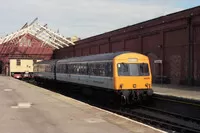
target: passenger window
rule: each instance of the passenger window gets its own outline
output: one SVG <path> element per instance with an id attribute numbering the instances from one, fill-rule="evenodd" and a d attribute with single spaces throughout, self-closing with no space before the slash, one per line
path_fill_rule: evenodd
<path id="1" fill-rule="evenodd" d="M 108 62 L 106 68 L 106 76 L 111 77 L 112 77 L 113 73 L 112 62 Z"/>

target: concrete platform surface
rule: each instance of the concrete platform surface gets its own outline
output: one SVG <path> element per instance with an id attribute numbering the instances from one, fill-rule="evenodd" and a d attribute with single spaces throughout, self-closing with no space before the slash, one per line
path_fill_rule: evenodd
<path id="1" fill-rule="evenodd" d="M 173 85 L 163 85 L 155 84 L 154 83 L 153 88 L 155 94 L 165 95 L 179 97 L 184 98 L 198 100 L 199 102 L 200 98 L 200 87 L 195 87 L 183 86 L 179 85 L 181 86 Z"/>
<path id="2" fill-rule="evenodd" d="M 0 133 L 132 133 L 155 133 L 164 132 L 159 130 L 143 124 L 128 119 L 97 108 L 81 102 L 70 98 L 41 88 L 13 78 L 0 76 L 0 103 L 1 107 L 0 112 Z"/>

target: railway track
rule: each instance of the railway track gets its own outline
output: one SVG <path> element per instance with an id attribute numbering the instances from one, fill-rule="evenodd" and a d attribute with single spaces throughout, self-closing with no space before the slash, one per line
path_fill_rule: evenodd
<path id="1" fill-rule="evenodd" d="M 192 99 L 187 99 L 179 97 L 167 96 L 155 94 L 154 93 L 153 98 L 151 104 L 150 103 L 149 107 L 155 108 L 168 112 L 173 112 L 174 114 L 178 114 L 183 116 L 193 118 L 200 119 L 200 101 Z"/>
<path id="2" fill-rule="evenodd" d="M 172 132 L 174 133 L 178 132 L 185 133 L 200 133 L 200 119 L 198 118 L 188 116 L 181 113 L 177 113 L 173 111 L 166 110 L 158 108 L 155 106 L 144 105 L 128 106 L 122 106 L 124 107 L 119 106 L 115 107 L 109 104 L 105 105 L 106 98 L 105 101 L 100 101 L 96 100 L 99 98 L 95 97 L 95 99 L 91 98 L 89 99 L 77 93 L 70 92 L 69 94 L 69 90 L 67 93 L 61 89 L 54 89 L 50 88 L 50 90 L 55 91 L 58 93 L 62 94 L 87 103 L 92 105 L 117 114 L 122 115 L 131 119 L 141 122 L 168 132 Z"/>
<path id="3" fill-rule="evenodd" d="M 190 133 L 199 133 L 200 131 L 200 121 L 192 118 L 188 118 L 185 120 L 186 118 L 183 116 L 172 114 L 168 112 L 165 112 L 154 109 L 150 109 L 146 107 L 142 106 L 137 106 L 139 107 L 134 109 L 130 108 L 126 108 L 114 109 L 102 107 L 102 108 L 110 111 L 130 118 L 155 127 L 163 130 L 169 132 L 173 132 L 173 133 L 177 132 Z"/>

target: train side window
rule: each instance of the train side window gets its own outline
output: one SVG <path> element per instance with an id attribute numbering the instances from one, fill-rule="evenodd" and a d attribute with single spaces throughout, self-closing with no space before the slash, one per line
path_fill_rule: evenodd
<path id="1" fill-rule="evenodd" d="M 65 64 L 64 63 L 65 71 L 64 73 L 68 73 L 68 66 L 69 65 Z"/>
<path id="2" fill-rule="evenodd" d="M 79 74 L 79 64 L 75 64 L 75 74 Z"/>
<path id="3" fill-rule="evenodd" d="M 79 65 L 77 64 L 75 64 L 75 73 L 73 74 L 78 74 L 79 72 Z"/>
<path id="4" fill-rule="evenodd" d="M 54 67 L 55 66 L 51 65 L 51 72 L 54 72 Z"/>
<path id="5" fill-rule="evenodd" d="M 47 72 L 47 67 L 48 66 L 44 65 L 44 72 Z"/>
<path id="6" fill-rule="evenodd" d="M 44 66 L 45 72 L 48 72 L 48 67 L 50 66 L 46 65 Z"/>
<path id="7" fill-rule="evenodd" d="M 70 74 L 73 74 L 74 69 L 73 64 L 70 64 Z"/>
<path id="8" fill-rule="evenodd" d="M 91 63 L 88 63 L 88 75 L 92 75 L 92 67 L 91 69 L 92 65 Z"/>
<path id="9" fill-rule="evenodd" d="M 86 64 L 82 64 L 81 69 L 81 74 L 85 75 L 86 73 Z"/>
<path id="10" fill-rule="evenodd" d="M 86 64 L 82 63 L 84 64 L 80 64 L 80 67 L 79 74 L 84 74 L 82 75 L 86 74 Z"/>
<path id="11" fill-rule="evenodd" d="M 99 65 L 99 76 L 106 76 L 106 67 L 105 62 L 101 63 Z"/>
<path id="12" fill-rule="evenodd" d="M 73 64 L 73 74 L 76 74 L 77 69 L 76 64 Z"/>
<path id="13" fill-rule="evenodd" d="M 100 67 L 99 63 L 96 63 L 94 67 L 94 72 L 95 76 L 99 76 L 99 67 Z"/>
<path id="14" fill-rule="evenodd" d="M 68 73 L 71 74 L 71 64 L 67 64 L 68 68 Z"/>
<path id="15" fill-rule="evenodd" d="M 63 71 L 63 66 L 64 65 L 60 64 L 60 73 L 64 72 Z"/>
<path id="16" fill-rule="evenodd" d="M 84 74 L 84 64 L 80 64 L 79 67 L 79 74 Z"/>
<path id="17" fill-rule="evenodd" d="M 71 64 L 72 69 L 71 73 L 74 74 L 75 72 L 75 65 L 73 64 Z"/>
<path id="18" fill-rule="evenodd" d="M 66 65 L 64 64 L 62 64 L 62 69 L 63 69 L 62 73 L 65 73 L 66 71 Z"/>
<path id="19" fill-rule="evenodd" d="M 56 72 L 59 73 L 63 72 L 62 71 L 61 68 L 62 66 L 61 65 L 63 64 L 58 64 L 57 69 L 56 67 Z"/>
<path id="20" fill-rule="evenodd" d="M 86 76 L 88 72 L 87 71 L 87 66 L 88 68 L 87 64 L 84 64 L 84 73 Z"/>
<path id="21" fill-rule="evenodd" d="M 107 64 L 106 71 L 106 76 L 111 77 L 112 77 L 113 73 L 113 69 L 112 62 L 108 62 Z"/>
<path id="22" fill-rule="evenodd" d="M 74 70 L 73 65 L 73 64 L 70 64 L 70 74 L 73 74 L 73 68 Z"/>
<path id="23" fill-rule="evenodd" d="M 59 67 L 59 73 L 62 73 L 62 64 L 60 64 Z"/>
<path id="24" fill-rule="evenodd" d="M 74 74 L 75 69 L 74 71 L 75 67 L 74 69 L 74 64 L 71 64 L 71 74 Z"/>
<path id="25" fill-rule="evenodd" d="M 103 63 L 90 63 L 88 64 L 88 68 L 85 69 L 86 73 L 88 69 L 88 75 L 101 76 L 106 76 L 106 63 L 102 62 Z"/>

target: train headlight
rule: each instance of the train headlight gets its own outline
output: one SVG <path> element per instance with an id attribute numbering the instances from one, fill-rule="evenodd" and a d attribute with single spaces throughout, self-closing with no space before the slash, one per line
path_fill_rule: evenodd
<path id="1" fill-rule="evenodd" d="M 120 84 L 120 89 L 124 88 L 123 87 L 123 84 Z"/>
<path id="2" fill-rule="evenodd" d="M 145 85 L 148 89 L 148 83 L 147 83 Z"/>
<path id="3" fill-rule="evenodd" d="M 136 88 L 136 84 L 133 84 L 133 88 Z"/>
<path id="4" fill-rule="evenodd" d="M 144 85 L 148 88 L 150 88 L 150 84 L 147 83 Z"/>

